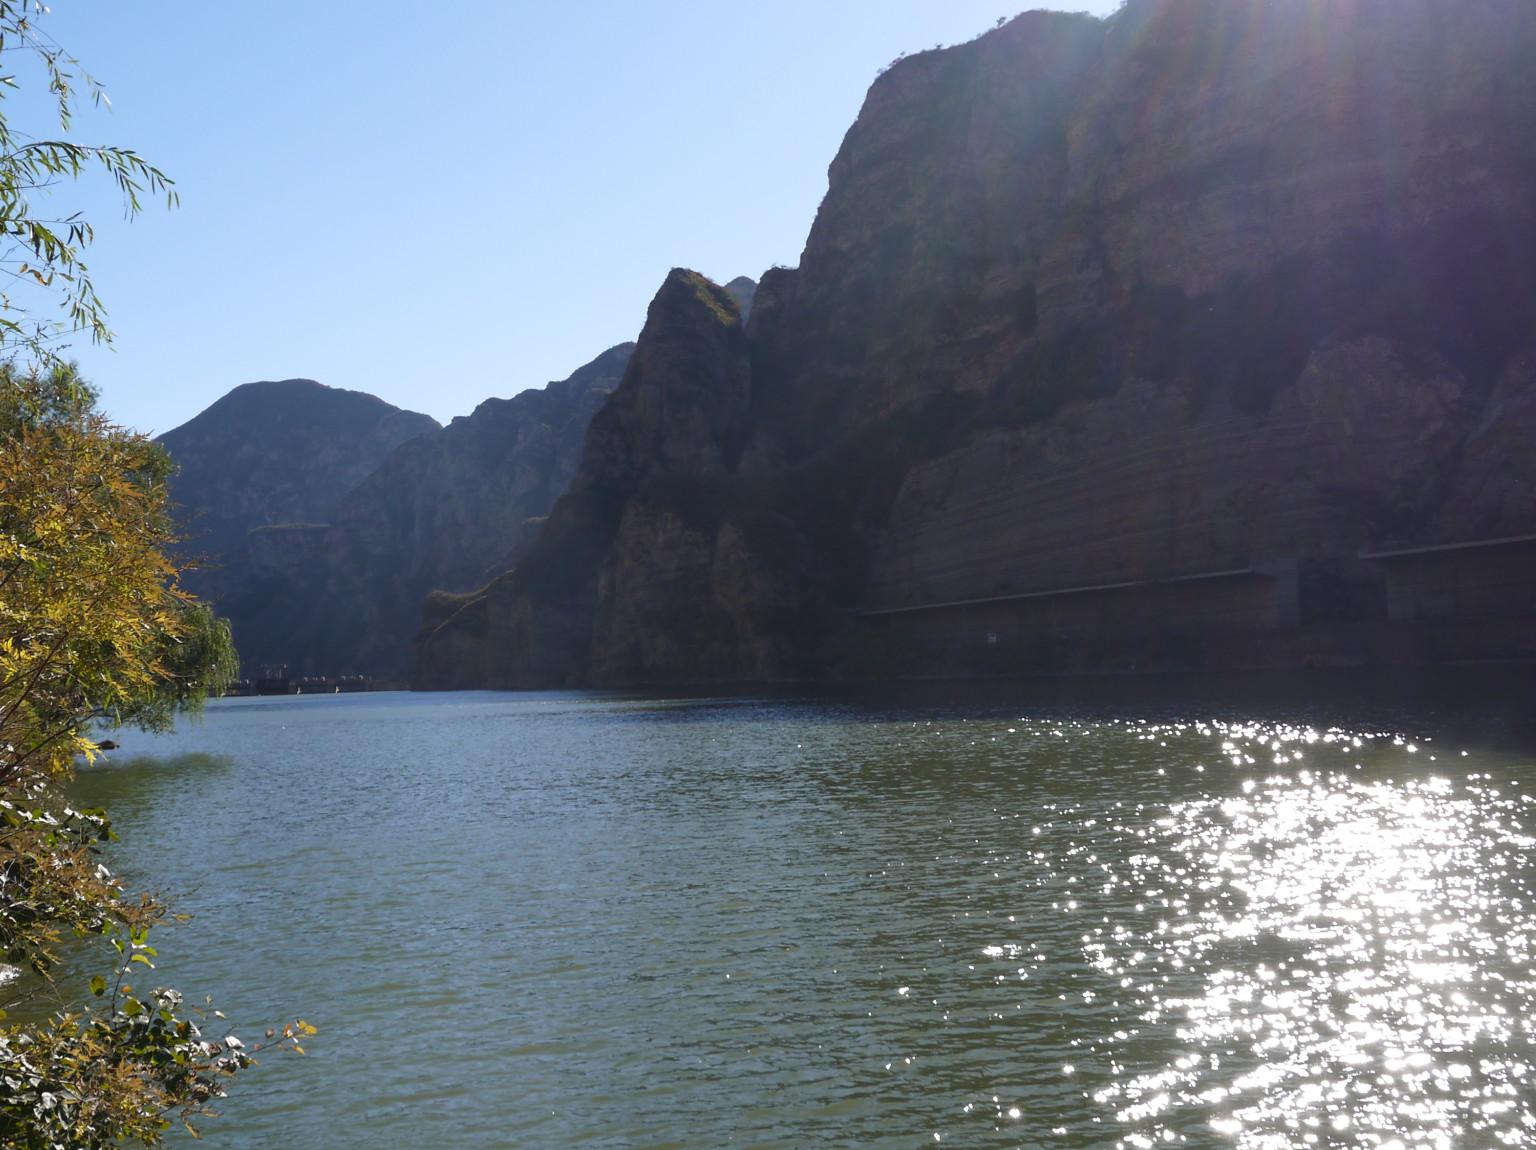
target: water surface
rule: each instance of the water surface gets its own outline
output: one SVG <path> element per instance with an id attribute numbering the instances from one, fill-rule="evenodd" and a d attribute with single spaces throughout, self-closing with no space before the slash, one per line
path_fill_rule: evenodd
<path id="1" fill-rule="evenodd" d="M 110 806 L 123 839 L 113 859 L 132 881 L 168 894 L 194 921 L 161 931 L 158 980 L 217 1000 L 241 1034 L 300 1015 L 322 1027 L 306 1058 L 269 1057 L 205 1127 L 207 1147 L 922 1147 L 1488 1147 L 1526 1144 L 1536 1119 L 1529 1089 L 1536 996 L 1530 827 L 1536 768 L 1485 704 L 1394 709 L 1317 682 L 1221 704 L 1209 689 L 1075 695 L 1015 684 L 979 700 L 937 702 L 927 688 L 896 699 L 653 699 L 592 695 L 384 695 L 223 701 L 173 737 L 125 736 L 111 767 L 82 779 L 80 799 Z"/>

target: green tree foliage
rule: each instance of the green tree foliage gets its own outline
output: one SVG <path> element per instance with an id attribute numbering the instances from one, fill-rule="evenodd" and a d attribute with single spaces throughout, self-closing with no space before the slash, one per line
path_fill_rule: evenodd
<path id="1" fill-rule="evenodd" d="M 156 955 L 148 932 L 168 911 L 152 897 L 131 897 L 98 854 L 113 832 L 104 811 L 74 809 L 66 788 L 77 761 L 98 755 L 92 731 L 126 724 L 159 731 L 227 683 L 237 665 L 227 625 L 182 590 L 168 552 L 175 539 L 166 490 L 170 462 L 155 444 L 110 422 L 95 409 L 95 395 L 58 353 L 58 340 L 72 330 L 108 340 L 106 317 L 80 253 L 93 237 L 88 220 L 44 213 L 57 185 L 99 167 L 113 179 L 130 217 L 149 193 L 175 202 L 169 178 L 129 150 L 68 140 L 77 86 L 99 103 L 103 93 L 36 25 L 42 4 L 0 0 L 0 102 L 19 85 L 18 66 L 33 65 L 54 105 L 59 138 L 37 137 L 14 128 L 0 106 L 0 340 L 0 961 L 0 987 L 10 980 L 13 1012 L 22 997 L 50 996 L 62 1006 L 52 1017 L 12 1020 L 0 1009 L 0 1147 L 53 1150 L 156 1144 L 177 1114 L 189 1125 L 257 1051 L 233 1036 L 204 1036 L 207 1015 L 185 1008 L 176 990 L 135 986 L 151 976 Z M 100 954 L 104 971 L 79 988 L 54 985 L 61 946 L 81 955 Z M 300 1021 L 268 1043 L 293 1048 L 312 1029 Z"/>
<path id="2" fill-rule="evenodd" d="M 158 730 L 226 684 L 237 663 L 226 625 L 180 589 L 166 551 L 175 540 L 164 483 L 169 463 L 156 445 L 105 420 L 69 366 L 26 375 L 0 367 L 0 949 L 6 962 L 30 970 L 31 990 L 49 989 L 61 941 L 105 939 L 108 972 L 91 980 L 92 1006 L 65 1010 L 42 1023 L 0 1025 L 0 1145 L 31 1148 L 115 1146 L 129 1139 L 153 1145 L 177 1111 L 188 1121 L 222 1093 L 223 1080 L 249 1064 L 250 1052 L 234 1037 L 209 1040 L 173 990 L 136 991 L 132 977 L 154 968 L 148 930 L 167 912 L 155 899 L 129 897 L 96 853 L 112 833 L 104 811 L 73 809 L 63 790 L 78 758 L 95 758 L 94 728 L 127 724 Z M 295 1023 L 278 1042 L 293 1046 L 308 1029 Z"/>
<path id="3" fill-rule="evenodd" d="M 0 0 L 0 102 L 21 88 L 20 67 L 31 63 L 54 108 L 57 132 L 38 137 L 13 127 L 0 104 L 0 272 L 0 345 L 9 359 L 21 354 L 47 363 L 57 359 L 56 343 L 71 331 L 85 331 L 94 342 L 111 342 L 106 312 L 81 253 L 95 237 L 91 223 L 80 215 L 48 213 L 49 192 L 61 182 L 76 180 L 92 168 L 104 172 L 115 184 L 128 217 L 141 213 L 146 198 L 161 198 L 171 207 L 178 199 L 171 179 L 129 148 L 82 143 L 68 138 L 78 95 L 83 93 L 93 105 L 107 104 L 103 88 L 39 28 L 38 20 L 47 10 L 38 0 Z M 40 312 L 39 304 L 56 312 L 52 318 Z"/>

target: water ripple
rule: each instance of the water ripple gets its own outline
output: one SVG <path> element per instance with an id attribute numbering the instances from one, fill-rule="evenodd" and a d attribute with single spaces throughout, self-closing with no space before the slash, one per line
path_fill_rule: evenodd
<path id="1" fill-rule="evenodd" d="M 322 1025 L 308 1059 L 267 1059 L 206 1129 L 209 1148 L 583 1145 L 602 1148 L 830 1145 L 895 1150 L 940 1144 L 976 1147 L 1488 1147 L 1525 1144 L 1532 1132 L 1533 913 L 1528 759 L 1429 740 L 1359 714 L 1345 726 L 1175 718 L 1180 706 L 934 706 L 826 700 L 655 700 L 569 695 L 358 696 L 214 705 L 205 723 L 162 740 L 135 738 L 133 765 L 82 779 L 82 799 L 115 807 L 123 840 L 115 861 L 133 878 L 183 895 L 195 921 L 160 938 L 161 977 L 197 997 L 210 990 L 247 1030 L 296 1014 Z M 1337 699 L 1298 708 L 1305 716 L 1349 710 Z"/>

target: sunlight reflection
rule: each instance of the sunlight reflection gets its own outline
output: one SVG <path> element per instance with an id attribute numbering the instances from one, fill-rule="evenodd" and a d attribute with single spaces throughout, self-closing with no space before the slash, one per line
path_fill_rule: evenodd
<path id="1" fill-rule="evenodd" d="M 1135 1009 L 1145 1022 L 1167 1021 L 1186 1050 L 1171 1059 L 1145 1036 L 1106 1040 L 1123 1071 L 1095 1094 L 1127 1128 L 1120 1146 L 1141 1147 L 1185 1137 L 1198 1122 L 1247 1150 L 1298 1146 L 1419 1147 L 1523 1145 L 1536 1123 L 1536 1107 L 1521 1087 L 1533 1068 L 1529 1019 L 1536 997 L 1527 852 L 1532 844 L 1515 817 L 1520 805 L 1481 776 L 1391 778 L 1360 767 L 1363 735 L 1219 726 L 1221 756 L 1238 772 L 1255 771 L 1236 795 L 1174 804 L 1168 817 L 1142 829 L 1122 880 L 1152 896 L 1179 889 L 1185 896 L 1151 921 L 1126 923 L 1083 949 L 1097 968 L 1133 990 Z M 1426 766 L 1417 746 L 1393 738 L 1390 753 L 1417 756 L 1404 773 Z"/>

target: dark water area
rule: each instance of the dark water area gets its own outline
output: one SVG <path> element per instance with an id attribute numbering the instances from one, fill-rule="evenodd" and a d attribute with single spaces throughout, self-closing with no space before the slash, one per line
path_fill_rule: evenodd
<path id="1" fill-rule="evenodd" d="M 322 1028 L 307 1057 L 266 1057 L 204 1128 L 207 1147 L 1102 1147 L 1485 1147 L 1524 1144 L 1536 1127 L 1531 1028 L 1536 1005 L 1531 809 L 1536 800 L 1536 676 L 1507 668 L 1467 668 L 1424 677 L 1328 676 L 910 686 L 857 693 L 696 698 L 595 694 L 370 695 L 227 700 L 170 737 L 126 735 L 110 766 L 83 775 L 78 800 L 110 807 L 123 840 L 111 860 L 135 884 L 163 890 L 193 921 L 161 930 L 156 981 L 216 999 L 238 1034 L 301 1015 Z"/>

